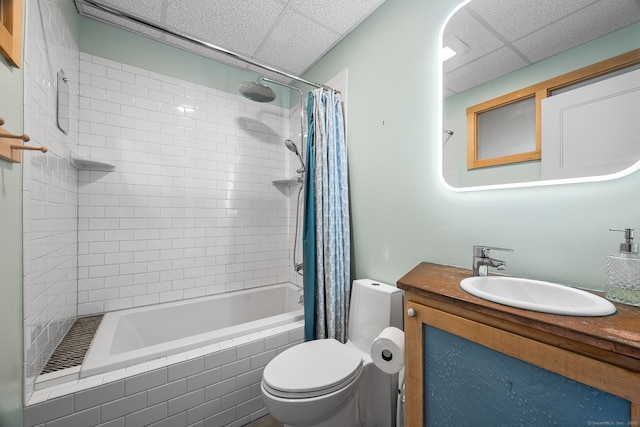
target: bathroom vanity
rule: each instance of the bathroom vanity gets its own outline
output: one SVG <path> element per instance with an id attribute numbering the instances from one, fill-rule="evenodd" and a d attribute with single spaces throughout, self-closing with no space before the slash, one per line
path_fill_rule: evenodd
<path id="1" fill-rule="evenodd" d="M 509 307 L 479 298 L 465 292 L 459 285 L 461 280 L 472 275 L 471 270 L 422 262 L 398 281 L 398 287 L 405 291 L 406 427 L 430 425 L 548 425 L 640 425 L 640 308 L 616 303 L 617 313 L 603 317 L 578 317 L 548 314 Z"/>

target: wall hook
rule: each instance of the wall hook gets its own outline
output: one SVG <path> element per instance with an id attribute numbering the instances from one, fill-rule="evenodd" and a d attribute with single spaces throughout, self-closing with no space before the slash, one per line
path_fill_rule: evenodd
<path id="1" fill-rule="evenodd" d="M 40 151 L 45 154 L 48 150 L 45 146 L 37 147 L 32 146 L 16 145 L 12 145 L 10 146 L 12 150 L 27 150 Z"/>
<path id="2" fill-rule="evenodd" d="M 19 135 L 15 135 L 0 127 L 0 158 L 11 163 L 21 163 L 21 150 L 28 150 L 40 151 L 45 154 L 48 150 L 45 146 L 40 147 L 26 146 L 12 143 L 17 139 L 26 142 L 30 141 L 30 137 L 26 134 Z M 0 117 L 0 126 L 1 126 L 5 123 L 4 119 Z"/>
<path id="3" fill-rule="evenodd" d="M 27 142 L 30 141 L 30 137 L 26 134 L 19 135 L 7 134 L 0 133 L 0 138 L 17 139 L 19 139 L 23 141 L 23 142 Z M 14 147 L 13 145 L 12 148 Z"/>

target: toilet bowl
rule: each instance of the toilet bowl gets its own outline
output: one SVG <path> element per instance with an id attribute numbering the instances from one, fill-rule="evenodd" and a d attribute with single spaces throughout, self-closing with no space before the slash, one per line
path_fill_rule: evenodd
<path id="1" fill-rule="evenodd" d="M 321 421 L 326 420 L 354 401 L 353 396 L 360 381 L 363 368 L 363 361 L 357 351 L 346 346 L 334 339 L 312 341 L 296 346 L 283 353 L 265 368 L 261 385 L 263 396 L 272 416 L 286 425 L 318 425 Z"/>
<path id="2" fill-rule="evenodd" d="M 372 342 L 386 326 L 402 327 L 402 291 L 394 287 L 369 280 L 357 280 L 353 282 L 349 326 L 349 339 L 345 345 L 334 339 L 328 339 L 305 342 L 286 350 L 277 356 L 265 367 L 261 387 L 265 404 L 274 418 L 286 426 L 328 427 L 333 426 L 394 426 L 397 391 L 397 375 L 387 375 L 374 366 L 369 353 Z"/>

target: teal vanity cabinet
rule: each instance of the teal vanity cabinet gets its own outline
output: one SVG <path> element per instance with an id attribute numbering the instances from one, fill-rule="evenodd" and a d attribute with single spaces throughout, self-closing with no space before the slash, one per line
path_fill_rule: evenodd
<path id="1" fill-rule="evenodd" d="M 458 281 L 472 274 L 469 270 L 423 262 L 397 282 L 405 293 L 406 427 L 456 425 L 527 426 L 566 425 L 577 426 L 616 425 L 621 426 L 640 425 L 640 310 L 636 307 L 617 305 L 618 313 L 607 317 L 571 317 L 532 312 L 504 306 L 477 298 L 461 290 Z"/>

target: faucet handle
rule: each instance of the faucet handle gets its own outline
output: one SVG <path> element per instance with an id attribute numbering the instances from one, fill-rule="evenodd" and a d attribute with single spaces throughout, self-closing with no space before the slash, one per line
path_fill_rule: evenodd
<path id="1" fill-rule="evenodd" d="M 494 247 L 482 245 L 474 245 L 473 248 L 473 252 L 474 256 L 482 257 L 486 257 L 489 255 L 489 251 L 492 250 L 496 250 L 509 252 L 513 252 L 515 250 L 508 248 Z"/>

